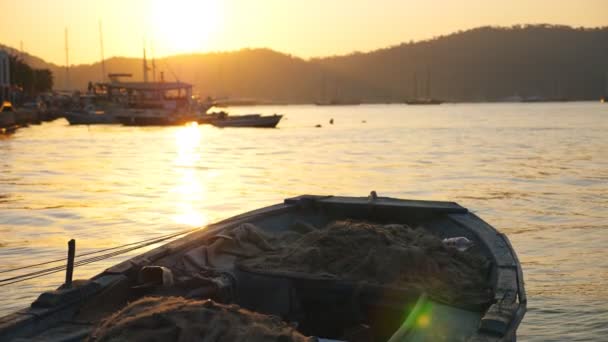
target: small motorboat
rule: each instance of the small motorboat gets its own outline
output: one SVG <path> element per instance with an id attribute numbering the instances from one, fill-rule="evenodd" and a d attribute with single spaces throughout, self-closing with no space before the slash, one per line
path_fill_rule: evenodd
<path id="1" fill-rule="evenodd" d="M 47 340 L 51 341 L 104 340 L 143 340 L 155 335 L 160 340 L 194 339 L 202 339 L 210 333 L 217 341 L 240 329 L 231 329 L 229 318 L 214 318 L 213 312 L 223 312 L 224 317 L 242 315 L 238 322 L 251 322 L 251 317 L 267 323 L 272 321 L 279 331 L 289 331 L 282 341 L 318 340 L 359 341 L 515 341 L 517 329 L 526 311 L 526 297 L 521 266 L 508 238 L 465 208 L 453 202 L 405 200 L 379 197 L 373 192 L 367 197 L 303 196 L 287 199 L 282 203 L 245 213 L 211 225 L 119 264 L 86 281 L 79 281 L 42 294 L 30 307 L 0 319 L 0 340 Z M 269 340 L 259 338 L 252 332 L 249 341 Z M 207 325 L 218 322 L 213 333 Z M 171 327 L 175 318 L 181 323 Z"/>
<path id="2" fill-rule="evenodd" d="M 115 114 L 116 113 L 123 109 L 121 105 L 107 101 L 100 96 L 96 95 L 88 94 L 79 96 L 78 103 L 73 109 L 69 110 L 64 113 L 65 117 L 71 125 L 85 125 L 108 124 L 114 124 L 118 123 Z"/>
<path id="3" fill-rule="evenodd" d="M 207 122 L 217 127 L 243 127 L 266 128 L 275 128 L 283 116 L 279 114 L 269 115 L 254 114 L 242 115 L 218 115 Z"/>

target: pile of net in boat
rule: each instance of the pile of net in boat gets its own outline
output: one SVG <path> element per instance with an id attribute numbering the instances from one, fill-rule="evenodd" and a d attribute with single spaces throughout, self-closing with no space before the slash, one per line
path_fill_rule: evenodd
<path id="1" fill-rule="evenodd" d="M 256 342 L 271 341 L 313 341 L 316 339 L 303 336 L 292 327 L 277 317 L 257 313 L 246 310 L 234 305 L 222 305 L 209 300 L 191 300 L 178 297 L 147 297 L 134 302 L 105 319 L 96 327 L 90 337 L 89 341 L 218 341 L 252 341 Z"/>
<path id="2" fill-rule="evenodd" d="M 375 224 L 357 221 L 336 221 L 321 229 L 311 229 L 301 234 L 294 234 L 292 230 L 284 239 L 270 238 L 269 242 L 273 247 L 254 256 L 239 260 L 239 267 L 254 272 L 290 275 L 297 274 L 309 277 L 332 278 L 390 286 L 427 293 L 431 298 L 448 304 L 483 305 L 491 300 L 492 292 L 487 278 L 490 262 L 473 249 L 462 252 L 453 247 L 445 246 L 440 238 L 423 228 L 413 228 L 399 224 Z"/>

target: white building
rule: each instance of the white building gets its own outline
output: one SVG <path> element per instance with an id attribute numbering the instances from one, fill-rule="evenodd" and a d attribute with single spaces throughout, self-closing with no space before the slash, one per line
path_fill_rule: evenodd
<path id="1" fill-rule="evenodd" d="M 10 79 L 9 58 L 9 54 L 5 51 L 0 50 L 0 104 L 4 101 L 10 101 Z"/>

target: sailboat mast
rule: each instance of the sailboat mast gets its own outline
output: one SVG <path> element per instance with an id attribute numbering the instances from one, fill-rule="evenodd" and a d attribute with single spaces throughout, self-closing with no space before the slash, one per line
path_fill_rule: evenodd
<path id="1" fill-rule="evenodd" d="M 99 32 L 100 42 L 101 62 L 101 69 L 102 75 L 101 82 L 105 82 L 105 74 L 106 76 L 105 65 L 104 48 L 103 41 L 102 22 L 100 19 L 99 24 Z"/>
<path id="2" fill-rule="evenodd" d="M 146 50 L 144 46 L 143 51 L 143 80 L 146 84 L 148 81 L 148 70 L 146 56 Z"/>
<path id="3" fill-rule="evenodd" d="M 427 65 L 427 78 L 426 87 L 427 85 L 426 91 L 426 95 L 427 99 L 430 99 L 431 97 L 430 90 L 431 92 L 431 80 L 430 73 L 430 69 Z"/>
<path id="4" fill-rule="evenodd" d="M 152 48 L 151 46 L 152 52 L 152 78 L 153 82 L 156 82 L 156 71 L 155 56 L 154 43 L 152 40 Z"/>
<path id="5" fill-rule="evenodd" d="M 416 100 L 418 97 L 418 87 L 417 74 L 418 73 L 414 72 L 413 77 L 413 100 Z"/>
<path id="6" fill-rule="evenodd" d="M 66 26 L 65 31 L 65 54 L 66 74 L 66 78 L 65 83 L 66 89 L 70 89 L 69 66 L 69 58 L 68 39 L 68 29 Z"/>

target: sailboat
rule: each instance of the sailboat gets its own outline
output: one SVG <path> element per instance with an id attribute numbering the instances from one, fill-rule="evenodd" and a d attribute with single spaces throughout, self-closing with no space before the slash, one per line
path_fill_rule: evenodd
<path id="1" fill-rule="evenodd" d="M 417 75 L 414 71 L 413 84 L 413 90 L 414 94 L 413 98 L 405 101 L 406 104 L 411 105 L 438 105 L 442 103 L 442 101 L 437 99 L 433 99 L 431 96 L 430 70 L 427 66 L 426 96 L 427 97 L 421 98 L 418 97 L 418 86 Z"/>
<path id="2" fill-rule="evenodd" d="M 350 99 L 345 99 L 339 96 L 338 81 L 336 77 L 335 84 L 334 96 L 328 100 L 326 93 L 326 78 L 324 72 L 322 78 L 321 93 L 321 97 L 320 101 L 316 101 L 314 105 L 321 106 L 336 106 L 355 105 L 359 105 L 362 103 L 358 100 Z"/>

